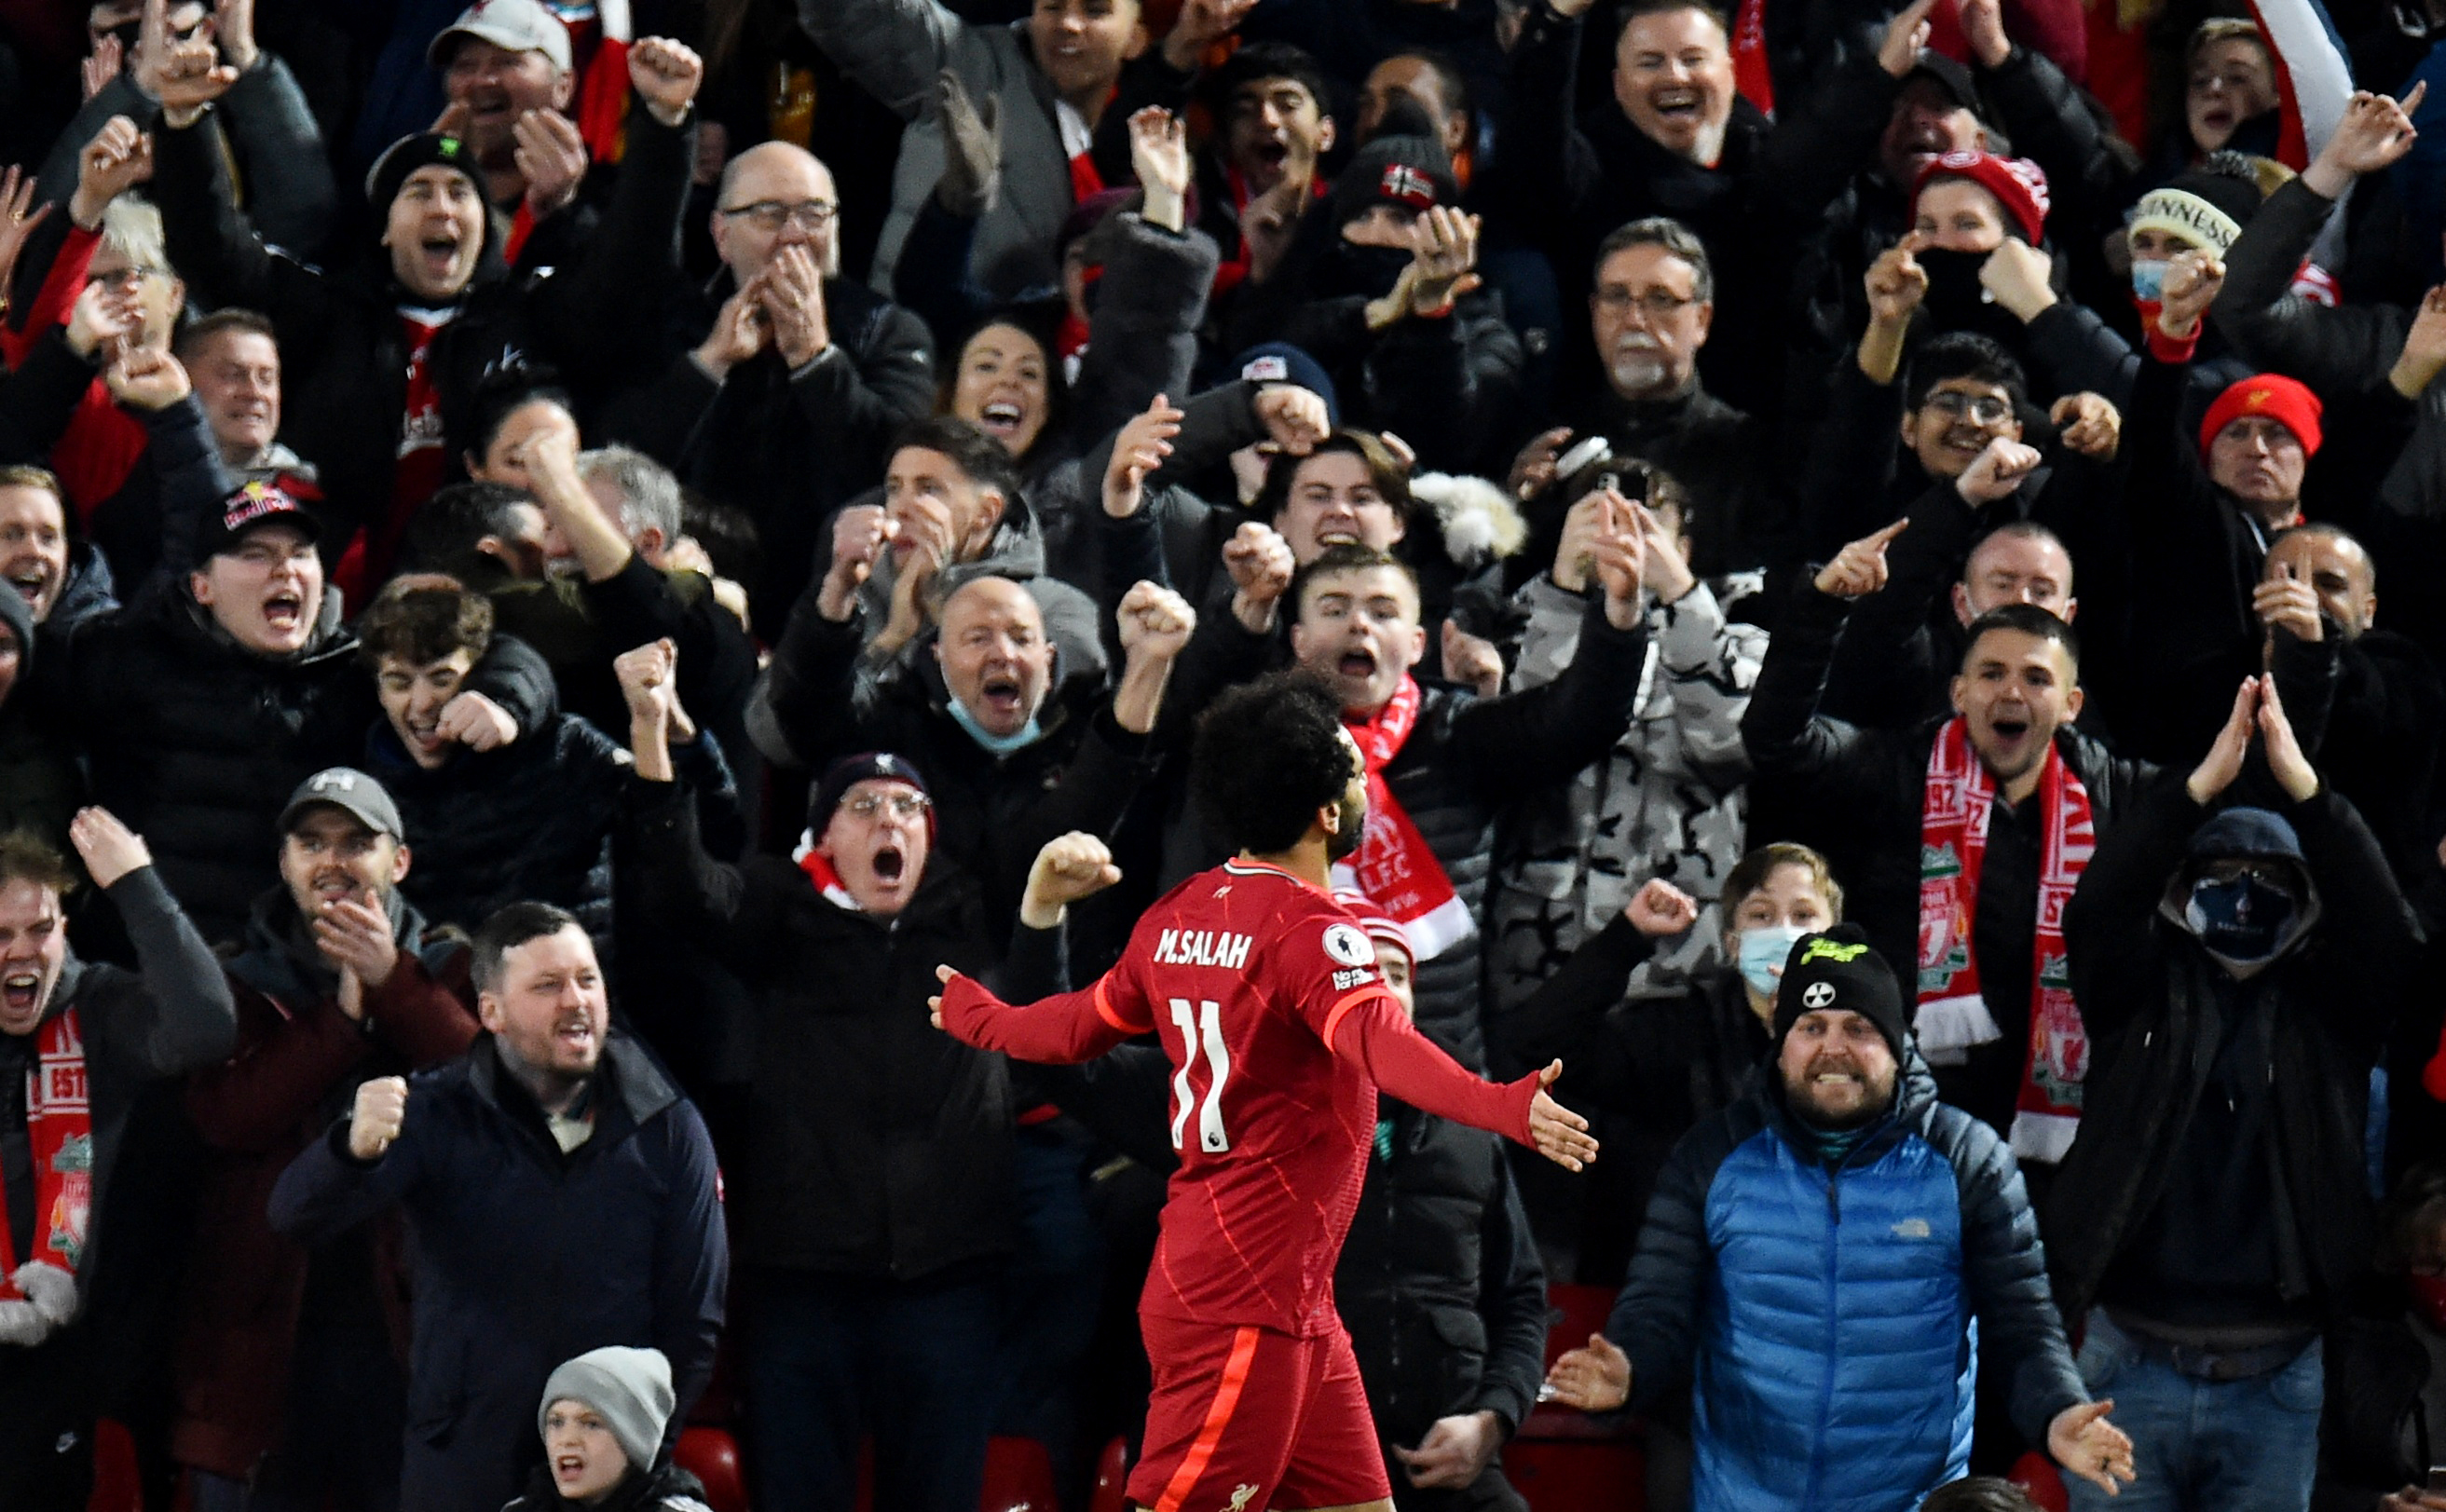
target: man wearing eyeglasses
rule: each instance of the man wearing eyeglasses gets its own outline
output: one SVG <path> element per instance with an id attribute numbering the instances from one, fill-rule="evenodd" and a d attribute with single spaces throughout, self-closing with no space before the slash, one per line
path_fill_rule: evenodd
<path id="1" fill-rule="evenodd" d="M 935 381 L 930 339 L 922 320 L 863 286 L 839 279 L 838 194 L 826 165 L 795 144 L 774 141 L 748 149 L 728 162 L 719 185 L 710 231 L 723 267 L 700 291 L 677 293 L 672 359 L 656 379 L 616 402 L 605 421 L 610 434 L 671 468 L 687 484 L 751 514 L 762 532 L 763 571 L 748 595 L 762 632 L 773 638 L 807 581 L 824 518 L 882 473 L 892 435 L 931 409 Z"/>
<path id="2" fill-rule="evenodd" d="M 936 852 L 936 814 L 927 778 L 905 756 L 869 751 L 837 760 L 819 780 L 795 862 L 759 854 L 733 868 L 709 857 L 668 753 L 669 681 L 630 684 L 638 792 L 630 828 L 655 918 L 700 938 L 739 971 L 752 994 L 756 1061 L 732 1098 L 737 1142 L 724 1146 L 729 1214 L 747 1308 L 743 1363 L 756 1445 L 755 1494 L 760 1506 L 848 1507 L 855 1500 L 862 1415 L 874 1430 L 875 1505 L 919 1512 L 967 1512 L 977 1505 L 987 1440 L 1000 1403 L 996 1361 L 1015 1220 L 1011 1089 L 1004 1057 L 956 1044 L 928 1026 L 935 960 L 991 974 L 1016 996 L 1042 997 L 1061 985 L 1062 904 L 1083 894 L 1064 887 L 1056 862 L 1100 887 L 1111 868 L 1102 844 L 1075 833 L 1051 842 L 1029 878 L 1035 929 L 990 925 L 973 876 Z M 1002 939 L 1011 939 L 1010 978 L 1002 976 Z"/>
<path id="3" fill-rule="evenodd" d="M 1552 459 L 1579 437 L 1603 437 L 1617 457 L 1638 457 L 1671 474 L 1690 494 L 1691 570 L 1705 578 L 1764 565 L 1786 529 L 1773 462 L 1778 442 L 1753 418 L 1708 391 L 1698 370 L 1699 356 L 1710 340 L 1718 279 L 1709 252 L 1690 228 L 1666 217 L 1649 217 L 1616 228 L 1598 247 L 1589 305 L 1591 333 L 1608 384 L 1588 404 L 1575 431 L 1557 428 L 1534 439 L 1515 465 L 1515 478 L 1552 475 Z"/>

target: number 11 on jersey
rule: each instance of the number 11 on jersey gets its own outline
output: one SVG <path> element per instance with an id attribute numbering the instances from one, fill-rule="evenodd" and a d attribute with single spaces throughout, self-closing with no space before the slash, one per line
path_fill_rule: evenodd
<path id="1" fill-rule="evenodd" d="M 1184 1047 L 1182 1062 L 1173 1080 L 1176 1108 L 1171 1127 L 1171 1142 L 1176 1149 L 1182 1148 L 1185 1127 L 1194 1106 L 1197 1114 L 1199 1146 L 1203 1152 L 1217 1153 L 1230 1149 L 1230 1142 L 1222 1122 L 1221 1098 L 1231 1069 L 1231 1057 L 1221 1031 L 1218 1003 L 1204 999 L 1193 1006 L 1186 999 L 1173 998 L 1169 1003 L 1172 1018 L 1180 1032 Z M 1210 1070 L 1210 1079 L 1202 1102 L 1197 1099 L 1191 1079 L 1202 1052 Z"/>

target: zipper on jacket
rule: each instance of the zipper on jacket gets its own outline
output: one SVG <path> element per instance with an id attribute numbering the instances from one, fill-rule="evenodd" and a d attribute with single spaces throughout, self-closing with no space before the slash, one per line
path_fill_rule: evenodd
<path id="1" fill-rule="evenodd" d="M 1814 1432 L 1804 1504 L 1816 1502 L 1822 1481 L 1827 1429 L 1831 1420 L 1835 1383 L 1835 1362 L 1840 1358 L 1837 1346 L 1840 1324 L 1838 1308 L 1839 1287 L 1838 1272 L 1840 1210 L 1839 1198 L 1839 1164 L 1825 1165 L 1829 1211 L 1823 1268 L 1825 1279 L 1825 1337 L 1823 1355 L 1826 1365 L 1822 1379 L 1820 1403 Z"/>

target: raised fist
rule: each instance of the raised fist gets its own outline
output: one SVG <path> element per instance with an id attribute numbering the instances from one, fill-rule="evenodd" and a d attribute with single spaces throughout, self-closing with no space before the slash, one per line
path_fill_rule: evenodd
<path id="1" fill-rule="evenodd" d="M 354 1102 L 348 1134 L 348 1151 L 354 1159 L 368 1162 L 379 1158 L 402 1133 L 408 1092 L 407 1081 L 397 1075 L 369 1080 L 359 1087 Z"/>

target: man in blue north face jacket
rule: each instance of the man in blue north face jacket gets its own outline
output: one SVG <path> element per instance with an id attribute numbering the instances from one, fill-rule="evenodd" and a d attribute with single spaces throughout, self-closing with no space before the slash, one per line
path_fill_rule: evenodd
<path id="1" fill-rule="evenodd" d="M 1966 1472 L 1971 1441 L 1979 1325 L 1990 1331 L 1990 1358 L 2012 1361 L 2008 1395 L 2016 1423 L 2068 1470 L 2105 1485 L 2133 1478 L 2131 1442 L 2104 1417 L 2112 1403 L 2088 1404 L 2050 1295 L 2036 1224 L 2010 1148 L 1985 1124 L 1937 1101 L 1932 1078 L 1907 1040 L 1905 1007 L 1892 971 L 1853 924 L 1797 942 L 1777 991 L 1775 1073 L 1684 1139 L 1661 1174 L 1628 1279 L 1605 1332 L 1558 1360 L 1549 1381 L 1557 1399 L 1592 1411 L 1657 1402 L 1687 1376 L 1694 1383 L 1694 1507 L 1700 1512 L 1895 1512 Z"/>

